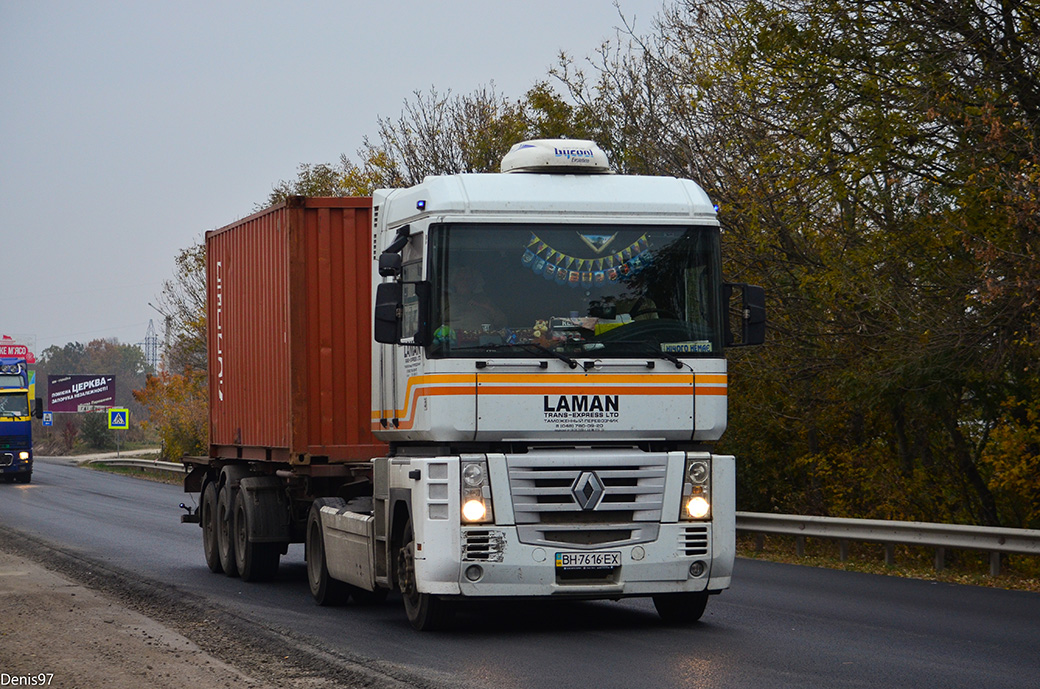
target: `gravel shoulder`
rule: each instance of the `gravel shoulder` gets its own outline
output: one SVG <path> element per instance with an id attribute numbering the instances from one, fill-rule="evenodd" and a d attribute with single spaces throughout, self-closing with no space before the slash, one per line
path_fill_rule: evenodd
<path id="1" fill-rule="evenodd" d="M 206 652 L 183 635 L 121 604 L 117 601 L 53 572 L 26 558 L 7 552 L 0 552 L 0 596 L 4 611 L 0 625 L 0 682 L 10 686 L 49 686 L 65 688 L 108 687 L 112 689 L 136 689 L 145 686 L 161 689 L 243 687 L 265 689 L 276 685 L 251 677 Z"/>
<path id="2" fill-rule="evenodd" d="M 326 689 L 341 687 L 441 689 L 458 685 L 449 678 L 324 647 L 317 640 L 297 638 L 290 632 L 267 627 L 184 591 L 174 591 L 15 531 L 5 531 L 0 538 L 0 686 L 49 686 L 64 689 L 138 689 L 145 686 L 160 689 L 238 689 Z"/>
<path id="3" fill-rule="evenodd" d="M 155 582 L 70 549 L 0 524 L 0 686 L 133 689 L 141 687 L 211 689 L 238 688 L 325 689 L 335 687 L 457 689 L 459 680 L 434 672 L 362 656 L 264 621 L 249 619 L 209 598 Z M 108 459 L 114 454 L 51 459 L 47 461 L 75 466 L 87 459 Z"/>

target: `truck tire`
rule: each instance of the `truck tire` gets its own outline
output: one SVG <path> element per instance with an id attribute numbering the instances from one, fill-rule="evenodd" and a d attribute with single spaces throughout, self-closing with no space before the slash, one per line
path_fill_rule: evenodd
<path id="1" fill-rule="evenodd" d="M 309 587 L 313 597 L 319 606 L 337 606 L 346 603 L 350 595 L 351 587 L 346 583 L 332 578 L 329 574 L 325 552 L 320 510 L 322 506 L 330 506 L 338 508 L 345 506 L 345 501 L 338 498 L 322 498 L 315 500 L 312 504 L 308 517 L 305 547 L 305 553 Z"/>
<path id="2" fill-rule="evenodd" d="M 15 475 L 15 481 L 23 484 L 27 484 L 31 483 L 32 471 L 19 473 Z"/>
<path id="3" fill-rule="evenodd" d="M 217 484 L 213 481 L 208 481 L 205 486 L 201 497 L 199 510 L 201 527 L 203 532 L 203 544 L 206 563 L 212 573 L 223 573 L 218 547 L 217 501 L 218 497 Z"/>
<path id="4" fill-rule="evenodd" d="M 234 493 L 227 482 L 220 489 L 218 494 L 216 515 L 217 529 L 216 528 L 219 561 L 223 572 L 230 577 L 238 577 L 238 572 L 234 548 L 233 519 Z"/>
<path id="5" fill-rule="evenodd" d="M 691 593 L 660 594 L 653 596 L 653 603 L 662 620 L 670 624 L 692 624 L 700 619 L 705 610 L 709 595 L 707 591 Z"/>
<path id="6" fill-rule="evenodd" d="M 417 588 L 415 569 L 415 543 L 410 520 L 405 524 L 401 548 L 398 552 L 398 583 L 401 591 L 407 618 L 414 629 L 421 631 L 431 631 L 445 628 L 454 618 L 455 608 L 451 602 L 431 594 L 420 593 Z"/>
<path id="7" fill-rule="evenodd" d="M 249 522 L 250 515 L 245 505 L 245 500 L 249 499 L 246 491 L 241 489 L 236 492 L 234 503 L 233 522 L 234 548 L 235 562 L 240 576 L 244 581 L 256 582 L 272 580 L 277 574 L 281 547 L 281 543 L 259 543 L 250 541 L 249 536 L 251 530 Z"/>

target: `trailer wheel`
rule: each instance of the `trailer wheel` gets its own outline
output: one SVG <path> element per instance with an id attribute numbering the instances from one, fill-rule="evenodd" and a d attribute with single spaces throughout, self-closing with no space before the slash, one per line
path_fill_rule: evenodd
<path id="1" fill-rule="evenodd" d="M 345 506 L 345 501 L 338 498 L 322 498 L 315 500 L 312 504 L 308 518 L 305 547 L 305 551 L 308 579 L 311 594 L 319 606 L 337 606 L 346 603 L 350 595 L 351 589 L 347 583 L 332 578 L 329 574 L 325 552 L 320 508 L 325 505 L 339 507 Z"/>
<path id="2" fill-rule="evenodd" d="M 704 613 L 709 595 L 707 591 L 691 593 L 661 594 L 653 596 L 653 603 L 662 620 L 670 624 L 690 624 L 699 620 Z"/>
<path id="3" fill-rule="evenodd" d="M 208 481 L 204 487 L 200 502 L 200 522 L 203 534 L 203 544 L 206 562 L 212 573 L 223 573 L 218 547 L 218 535 L 217 506 L 218 493 L 215 481 Z"/>
<path id="4" fill-rule="evenodd" d="M 234 548 L 233 519 L 233 494 L 229 484 L 225 483 L 220 489 L 217 500 L 216 521 L 216 528 L 219 562 L 224 573 L 230 577 L 238 577 L 238 572 Z"/>
<path id="5" fill-rule="evenodd" d="M 412 627 L 420 631 L 428 631 L 442 629 L 448 625 L 454 617 L 455 609 L 450 602 L 434 595 L 418 592 L 415 569 L 415 542 L 410 519 L 404 526 L 403 543 L 398 553 L 398 582 L 402 595 L 407 617 Z"/>
<path id="6" fill-rule="evenodd" d="M 235 561 L 239 574 L 243 580 L 252 582 L 269 581 L 277 575 L 281 547 L 281 543 L 259 543 L 250 541 L 249 536 L 250 531 L 249 514 L 244 501 L 249 499 L 246 491 L 240 489 L 236 495 L 234 503 L 233 524 Z"/>

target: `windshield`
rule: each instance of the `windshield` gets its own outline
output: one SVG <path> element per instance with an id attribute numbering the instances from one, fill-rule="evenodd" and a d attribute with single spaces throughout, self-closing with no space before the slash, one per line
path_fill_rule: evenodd
<path id="1" fill-rule="evenodd" d="M 24 391 L 19 393 L 0 393 L 0 417 L 29 417 L 29 403 L 27 394 Z"/>
<path id="2" fill-rule="evenodd" d="M 25 386 L 21 373 L 0 373 L 0 388 L 9 387 L 16 387 L 20 388 Z"/>
<path id="3" fill-rule="evenodd" d="M 544 356 L 546 352 L 601 357 L 691 356 L 720 355 L 723 339 L 719 322 L 719 241 L 716 227 L 581 225 L 533 225 L 459 224 L 434 226 L 430 231 L 430 276 L 434 294 L 431 356 L 478 356 L 494 351 L 496 356 Z"/>

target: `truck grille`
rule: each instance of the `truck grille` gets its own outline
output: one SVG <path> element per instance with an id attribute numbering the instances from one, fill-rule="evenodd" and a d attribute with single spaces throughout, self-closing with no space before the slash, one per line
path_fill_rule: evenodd
<path id="1" fill-rule="evenodd" d="M 27 444 L 27 438 L 24 436 L 0 436 L 0 449 L 25 449 L 25 445 Z"/>
<path id="2" fill-rule="evenodd" d="M 589 548 L 653 541 L 657 536 L 662 513 L 668 455 L 661 453 L 652 454 L 631 450 L 614 450 L 591 456 L 584 452 L 533 453 L 507 456 L 510 485 L 514 514 L 520 540 L 525 543 Z"/>

